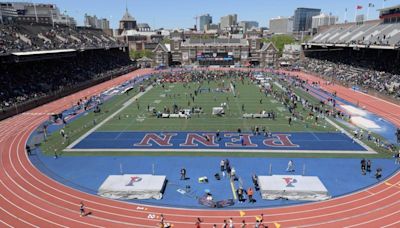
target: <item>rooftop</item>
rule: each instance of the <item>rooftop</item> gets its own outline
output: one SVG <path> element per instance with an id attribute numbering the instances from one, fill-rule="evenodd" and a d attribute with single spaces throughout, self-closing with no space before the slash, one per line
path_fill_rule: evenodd
<path id="1" fill-rule="evenodd" d="M 126 8 L 126 11 L 124 15 L 121 20 L 122 21 L 135 21 L 135 18 L 129 14 L 131 13 L 128 12 L 128 8 Z"/>

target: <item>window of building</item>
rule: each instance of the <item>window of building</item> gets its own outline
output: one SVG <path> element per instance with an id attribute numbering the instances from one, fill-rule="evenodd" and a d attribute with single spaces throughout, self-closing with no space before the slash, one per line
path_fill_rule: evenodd
<path id="1" fill-rule="evenodd" d="M 256 40 L 252 40 L 251 43 L 251 47 L 252 49 L 256 49 L 257 48 L 257 44 Z"/>

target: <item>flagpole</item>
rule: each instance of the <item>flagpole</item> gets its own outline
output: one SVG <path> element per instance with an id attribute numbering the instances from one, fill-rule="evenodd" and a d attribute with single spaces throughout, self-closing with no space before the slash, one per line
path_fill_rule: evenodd
<path id="1" fill-rule="evenodd" d="M 356 25 L 356 20 L 358 11 L 358 7 L 356 4 L 355 11 L 354 22 Z"/>
<path id="2" fill-rule="evenodd" d="M 367 11 L 366 21 L 370 20 L 369 19 L 370 7 L 370 6 L 369 4 Z"/>
<path id="3" fill-rule="evenodd" d="M 348 10 L 346 7 L 345 12 L 344 19 L 344 23 L 347 24 L 347 10 Z"/>
<path id="4" fill-rule="evenodd" d="M 0 9 L 0 23 L 3 24 L 3 18 L 2 9 Z"/>
<path id="5" fill-rule="evenodd" d="M 54 27 L 54 21 L 53 10 L 51 10 L 51 14 L 52 24 L 53 29 Z"/>
<path id="6" fill-rule="evenodd" d="M 64 9 L 65 22 L 64 20 L 65 25 L 68 25 L 67 15 L 67 11 L 65 10 Z"/>
<path id="7" fill-rule="evenodd" d="M 35 3 L 33 3 L 35 13 L 36 23 L 38 23 L 38 18 L 37 11 Z"/>

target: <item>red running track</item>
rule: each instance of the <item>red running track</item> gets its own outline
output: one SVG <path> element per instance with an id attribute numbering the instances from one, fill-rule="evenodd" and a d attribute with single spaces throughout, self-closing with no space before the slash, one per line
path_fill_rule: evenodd
<path id="1" fill-rule="evenodd" d="M 385 182 L 352 194 L 326 201 L 295 206 L 265 209 L 246 210 L 244 215 L 237 210 L 194 210 L 174 208 L 166 208 L 133 204 L 103 198 L 81 192 L 58 183 L 44 175 L 33 166 L 26 155 L 25 148 L 26 141 L 31 133 L 37 126 L 48 118 L 47 114 L 34 115 L 30 113 L 45 113 L 58 112 L 70 107 L 71 103 L 85 96 L 90 96 L 96 94 L 133 77 L 149 72 L 148 70 L 139 70 L 77 93 L 6 120 L 0 123 L 0 227 L 154 227 L 158 227 L 160 213 L 164 215 L 165 220 L 175 227 L 193 227 L 198 217 L 203 220 L 202 227 L 210 227 L 214 224 L 221 226 L 223 220 L 232 218 L 237 228 L 243 219 L 252 227 L 255 221 L 255 217 L 264 214 L 264 223 L 271 227 L 400 227 L 400 173 L 395 174 Z M 380 104 L 369 106 L 368 102 L 354 96 L 361 96 L 348 89 L 338 86 L 326 88 L 335 90 L 346 99 L 357 100 L 371 110 L 377 113 L 392 117 L 398 122 L 398 115 L 388 115 L 392 113 L 400 114 L 400 107 L 371 97 L 367 97 L 370 104 Z M 80 200 L 84 202 L 88 211 L 93 214 L 85 217 L 79 217 L 79 206 Z M 312 77 L 305 74 L 300 74 L 305 77 Z"/>

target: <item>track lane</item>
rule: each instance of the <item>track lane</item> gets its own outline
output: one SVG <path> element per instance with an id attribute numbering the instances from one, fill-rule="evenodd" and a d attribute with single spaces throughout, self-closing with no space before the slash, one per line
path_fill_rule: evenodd
<path id="1" fill-rule="evenodd" d="M 45 192 L 55 194 L 59 194 L 60 199 L 68 207 L 67 211 L 73 209 L 72 205 L 76 203 L 78 199 L 88 201 L 87 208 L 94 211 L 97 216 L 97 210 L 102 211 L 102 217 L 84 218 L 85 221 L 90 222 L 93 220 L 104 222 L 102 219 L 109 219 L 111 224 L 118 226 L 119 219 L 128 217 L 128 221 L 131 221 L 134 227 L 140 227 L 145 226 L 154 227 L 157 222 L 153 219 L 147 219 L 146 214 L 151 213 L 158 215 L 163 212 L 166 216 L 166 220 L 174 224 L 174 227 L 186 227 L 190 224 L 194 224 L 196 217 L 202 217 L 208 224 L 218 223 L 220 224 L 222 220 L 230 217 L 234 217 L 235 222 L 240 222 L 241 218 L 238 210 L 232 211 L 213 211 L 191 210 L 168 209 L 153 207 L 147 207 L 148 211 L 145 212 L 136 210 L 137 205 L 114 201 L 105 199 L 79 192 L 57 183 L 40 173 L 33 167 L 27 158 L 24 149 L 24 139 L 9 153 L 11 156 L 9 162 L 15 165 L 14 175 L 21 176 L 28 173 L 32 174 L 34 178 L 29 178 L 29 183 L 20 182 L 27 180 L 18 179 L 18 183 L 24 184 L 24 188 L 31 190 L 37 187 L 44 187 Z M 270 224 L 280 220 L 284 221 L 283 217 L 291 217 L 296 224 L 300 224 L 302 220 L 306 220 L 305 223 L 312 224 L 307 218 L 317 217 L 322 213 L 336 210 L 344 213 L 340 216 L 351 217 L 352 212 L 348 213 L 344 208 L 348 209 L 357 205 L 363 205 L 364 201 L 371 202 L 370 193 L 361 192 L 327 201 L 318 203 L 281 208 L 276 208 L 264 210 L 246 210 L 246 217 L 249 221 L 254 220 L 254 216 L 262 213 L 266 214 L 265 219 Z M 396 196 L 387 190 L 383 183 L 369 189 L 368 191 L 374 193 L 377 197 L 389 194 Z M 69 107 L 71 103 L 68 99 L 64 99 L 63 102 L 46 106 L 46 111 L 50 108 L 65 108 Z M 53 196 L 45 195 L 40 195 L 41 201 L 46 200 L 54 200 Z M 333 217 L 328 216 L 324 220 L 328 226 L 329 221 L 337 222 Z M 368 206 L 362 208 L 363 212 L 373 208 Z M 387 212 L 382 205 L 376 204 L 377 208 L 384 208 L 381 210 Z M 43 119 L 39 118 L 33 123 L 38 124 Z M 5 169 L 10 171 L 10 164 L 6 164 Z M 382 204 L 387 205 L 390 203 L 385 200 Z M 47 205 L 41 204 L 40 207 L 48 208 Z M 31 129 L 22 130 L 29 133 Z M 349 201 L 354 201 L 350 204 L 345 203 Z M 2 132 L 1 139 L 6 132 Z M 96 92 L 100 90 L 92 90 L 92 92 Z M 4 178 L 4 175 L 0 175 L 0 178 Z M 116 213 L 122 216 L 115 216 Z M 35 200 L 29 198 L 26 200 Z M 394 181 L 394 177 L 390 180 Z M 70 216 L 68 212 L 66 215 Z"/>

